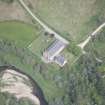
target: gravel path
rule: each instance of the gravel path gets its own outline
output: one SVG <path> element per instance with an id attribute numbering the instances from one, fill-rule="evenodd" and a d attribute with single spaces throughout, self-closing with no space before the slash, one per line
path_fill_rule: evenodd
<path id="1" fill-rule="evenodd" d="M 60 36 L 62 35 L 60 35 L 53 30 L 45 24 L 32 12 L 28 7 L 23 0 L 19 0 L 20 3 L 25 9 L 32 17 L 34 20 L 35 18 L 35 22 L 36 20 L 45 30 L 46 31 L 50 33 L 55 35 L 55 37 L 63 42 L 63 43 L 68 44 L 69 44 L 69 42 L 63 38 Z"/>
<path id="2" fill-rule="evenodd" d="M 87 45 L 90 40 L 91 40 L 92 36 L 99 35 L 97 33 L 103 28 L 105 27 L 105 23 L 104 23 L 98 27 L 86 40 L 79 44 L 77 45 L 83 50 L 86 45 Z"/>

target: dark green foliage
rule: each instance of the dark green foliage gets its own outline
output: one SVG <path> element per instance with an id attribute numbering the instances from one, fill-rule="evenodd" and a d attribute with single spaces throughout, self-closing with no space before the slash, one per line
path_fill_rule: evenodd
<path id="1" fill-rule="evenodd" d="M 1 38 L 0 41 L 0 65 L 14 65 L 19 68 L 20 68 L 30 75 L 32 77 L 39 83 L 41 88 L 43 89 L 49 103 L 49 105 L 104 105 L 105 103 L 104 98 L 105 100 L 105 94 L 104 96 L 105 90 L 105 81 L 102 77 L 105 74 L 101 71 L 101 73 L 100 73 L 99 69 L 100 67 L 103 71 L 105 67 L 105 65 L 104 63 L 100 64 L 96 61 L 94 54 L 94 50 L 93 52 L 91 52 L 92 50 L 91 45 L 90 48 L 91 50 L 88 50 L 88 53 L 80 58 L 71 68 L 69 65 L 70 61 L 64 68 L 56 68 L 52 65 L 45 64 L 42 62 L 25 47 L 24 46 L 26 44 L 21 44 L 22 46 L 19 46 L 15 41 L 17 40 L 8 40 Z M 5 98 L 8 99 L 8 97 L 11 98 L 10 105 L 29 105 L 33 104 L 25 99 L 19 101 L 7 94 L 0 94 L 0 99 L 1 97 L 2 101 L 0 105 L 5 105 Z M 75 56 L 79 55 L 80 51 L 74 42 L 70 42 L 70 44 L 68 47 L 68 51 L 72 52 Z M 102 54 L 97 53 L 97 55 L 101 56 L 103 59 L 104 60 L 105 51 L 104 53 L 104 47 L 99 51 L 102 51 Z M 104 33 L 103 36 L 98 39 L 99 41 L 97 42 L 104 42 Z M 96 52 L 99 52 L 97 48 Z M 103 75 L 100 75 L 102 73 Z"/>
<path id="2" fill-rule="evenodd" d="M 26 99 L 22 99 L 18 100 L 14 97 L 11 95 L 7 93 L 0 93 L 0 105 L 35 105 L 33 103 Z"/>
<path id="3" fill-rule="evenodd" d="M 103 63 L 105 61 L 104 57 L 105 59 L 105 30 L 103 30 L 105 29 L 101 30 L 101 32 L 97 33 L 97 35 L 93 37 L 92 38 L 92 39 L 89 43 L 85 48 L 85 49 L 87 52 L 91 52 L 93 55 L 94 56 L 99 59 L 102 60 L 103 60 Z"/>
<path id="4" fill-rule="evenodd" d="M 76 56 L 79 56 L 81 54 L 81 50 L 77 45 L 75 42 L 71 41 L 70 40 L 70 44 L 68 46 L 68 51 L 72 53 Z"/>
<path id="5" fill-rule="evenodd" d="M 62 97 L 56 97 L 49 101 L 49 105 L 95 105 L 95 104 L 99 105 L 103 105 L 105 96 L 104 97 L 104 93 L 105 85 L 104 87 L 105 81 L 103 81 L 96 70 L 96 63 L 94 56 L 92 58 L 92 55 L 90 54 L 81 57 L 77 63 L 71 68 L 70 69 L 68 65 L 65 67 L 61 69 L 64 70 L 59 73 L 59 75 L 56 71 L 55 75 L 50 74 L 51 70 L 49 70 L 48 66 L 43 63 L 37 61 L 36 63 L 34 62 L 33 62 L 35 58 L 28 52 L 27 53 L 27 49 L 16 46 L 14 42 L 10 42 L 7 40 L 1 40 L 0 43 L 0 53 L 2 60 L 1 62 L 5 64 L 11 64 L 11 62 L 9 58 L 4 55 L 8 55 L 12 53 L 12 56 L 9 57 L 15 56 L 19 59 L 20 59 L 22 65 L 30 65 L 32 68 L 30 70 L 33 69 L 33 75 L 40 74 L 42 75 L 45 80 L 45 81 L 50 80 L 55 81 L 56 86 L 58 86 L 55 88 L 65 88 L 65 95 Z M 31 102 L 30 104 L 27 102 L 23 100 L 20 102 L 17 101 L 13 98 L 14 99 L 9 102 L 11 103 L 10 105 L 31 105 Z M 63 77 L 63 76 L 67 71 L 66 77 Z M 29 69 L 25 72 L 29 73 L 30 72 Z M 14 64 L 16 64 L 15 58 L 14 60 Z M 19 63 L 18 61 L 17 63 Z M 48 84 L 50 84 L 49 82 Z M 18 64 L 17 65 L 18 67 Z M 72 71 L 69 71 L 70 70 Z"/>

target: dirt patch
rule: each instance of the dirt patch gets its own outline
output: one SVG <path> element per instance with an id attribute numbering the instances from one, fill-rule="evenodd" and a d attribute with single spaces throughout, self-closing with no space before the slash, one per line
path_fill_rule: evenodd
<path id="1" fill-rule="evenodd" d="M 13 94 L 14 94 L 17 99 L 26 98 L 30 99 L 31 100 L 36 104 L 34 105 L 40 105 L 40 101 L 37 96 L 36 97 L 33 93 L 32 95 L 33 89 L 33 87 L 26 85 L 24 80 L 25 79 L 28 79 L 28 76 L 27 78 L 26 76 L 15 71 L 10 69 L 11 70 L 7 69 L 4 73 L 4 74 L 1 80 L 5 85 L 2 87 L 0 87 L 0 91 L 3 92 L 7 92 Z M 27 80 L 27 82 L 31 82 L 28 80 Z M 19 77 L 20 75 L 21 77 L 22 78 Z M 24 79 L 22 79 L 23 77 Z"/>
<path id="2" fill-rule="evenodd" d="M 43 93 L 41 89 L 36 82 L 32 77 L 25 73 L 13 66 L 0 66 L 0 72 L 1 76 L 0 79 L 1 77 L 0 85 L 1 83 L 0 88 L 0 92 L 4 93 L 8 93 L 12 95 L 18 99 L 18 100 L 24 98 L 29 100 L 33 102 L 34 103 L 36 104 L 34 105 L 48 105 L 48 104 L 45 99 Z"/>
<path id="3" fill-rule="evenodd" d="M 9 20 L 18 20 L 26 22 L 31 22 L 31 18 L 27 13 L 21 6 L 18 2 L 19 1 L 16 1 L 11 4 L 3 3 L 5 2 L 0 2 L 0 21 Z"/>

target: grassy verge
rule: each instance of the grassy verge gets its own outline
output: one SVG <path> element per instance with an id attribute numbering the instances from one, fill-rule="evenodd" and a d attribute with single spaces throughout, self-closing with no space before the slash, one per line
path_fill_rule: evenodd
<path id="1" fill-rule="evenodd" d="M 52 64 L 45 64 L 34 54 L 27 48 L 31 42 L 32 42 L 36 39 L 37 41 L 38 36 L 40 33 L 40 31 L 35 29 L 34 27 L 23 23 L 17 22 L 3 22 L 1 23 L 0 24 L 0 65 L 11 65 L 15 66 L 31 76 L 39 85 L 42 89 L 48 102 L 52 100 L 57 98 L 58 97 L 63 97 L 65 94 L 65 88 L 66 88 L 64 84 L 65 84 L 64 81 L 66 81 L 67 70 L 63 71 L 62 70 L 58 65 Z M 37 46 L 37 44 L 34 45 Z"/>
<path id="2" fill-rule="evenodd" d="M 87 38 L 87 36 L 91 34 L 94 30 L 95 29 L 102 23 L 105 18 L 105 14 L 102 12 L 105 10 L 104 6 L 105 4 L 104 0 L 100 0 L 100 2 L 95 0 L 76 0 L 54 0 L 56 1 L 52 0 L 35 0 L 35 8 L 30 2 L 31 7 L 31 9 L 29 5 L 29 8 L 43 21 L 49 26 L 53 28 L 54 30 L 58 32 L 62 35 L 69 40 L 72 38 L 74 40 L 78 43 L 82 41 Z"/>

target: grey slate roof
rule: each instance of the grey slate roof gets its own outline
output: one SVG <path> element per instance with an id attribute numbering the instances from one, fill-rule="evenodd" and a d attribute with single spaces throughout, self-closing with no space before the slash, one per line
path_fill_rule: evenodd
<path id="1" fill-rule="evenodd" d="M 56 40 L 47 50 L 47 51 L 50 55 L 51 57 L 54 53 L 58 52 L 59 48 L 60 50 L 62 46 L 64 46 L 66 45 L 62 42 L 58 40 Z"/>
<path id="2" fill-rule="evenodd" d="M 63 66 L 65 62 L 65 58 L 62 56 L 60 55 L 55 57 L 55 61 L 62 66 Z"/>

